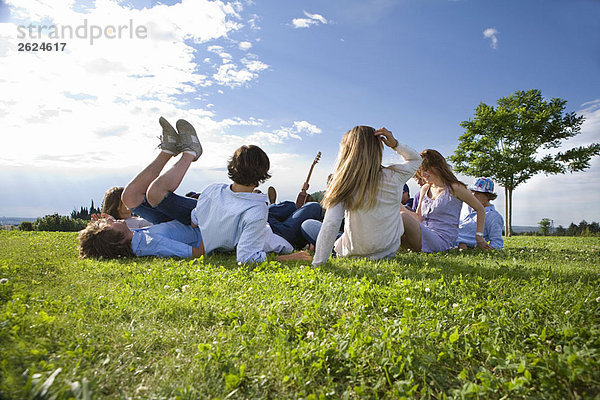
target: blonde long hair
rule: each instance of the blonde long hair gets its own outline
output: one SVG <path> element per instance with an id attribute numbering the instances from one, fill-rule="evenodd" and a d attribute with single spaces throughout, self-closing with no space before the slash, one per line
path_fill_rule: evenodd
<path id="1" fill-rule="evenodd" d="M 355 210 L 361 208 L 371 208 L 376 204 L 381 168 L 383 143 L 375 134 L 375 129 L 367 126 L 357 126 L 346 132 L 341 141 L 333 179 L 323 199 L 322 203 L 324 208 L 329 208 L 343 201 L 347 210 Z"/>

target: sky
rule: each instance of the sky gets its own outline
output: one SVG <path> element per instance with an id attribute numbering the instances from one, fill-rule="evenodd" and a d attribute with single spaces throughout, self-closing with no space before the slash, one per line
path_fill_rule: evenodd
<path id="1" fill-rule="evenodd" d="M 454 152 L 463 130 L 459 123 L 473 117 L 478 103 L 492 104 L 518 90 L 540 89 L 545 98 L 559 97 L 567 100 L 567 110 L 586 117 L 581 134 L 565 143 L 564 149 L 600 141 L 600 0 L 348 0 L 340 1 L 294 0 L 182 1 L 112 0 L 0 0 L 0 188 L 0 217 L 37 217 L 54 213 L 69 215 L 73 209 L 101 203 L 106 188 L 124 185 L 157 155 L 160 115 L 173 123 L 183 117 L 195 126 L 205 153 L 193 164 L 177 192 L 199 191 L 213 182 L 228 182 L 225 165 L 235 149 L 244 144 L 259 144 L 270 157 L 272 178 L 260 187 L 264 192 L 270 184 L 278 190 L 278 200 L 294 200 L 318 151 L 323 154 L 313 173 L 309 192 L 324 189 L 327 175 L 333 170 L 340 139 L 355 124 L 389 128 L 399 140 L 419 151 L 432 147 L 448 157 Z M 537 225 L 542 218 L 550 218 L 556 226 L 582 221 L 600 221 L 600 158 L 596 157 L 588 171 L 556 176 L 537 175 L 516 189 L 513 196 L 513 225 Z M 19 51 L 20 43 L 52 43 L 53 51 Z M 497 186 L 496 208 L 504 215 L 504 189 Z M 395 162 L 400 158 L 388 149 L 384 154 L 384 165 Z M 409 184 L 413 195 L 419 186 L 412 179 Z M 459 176 L 467 184 L 475 177 Z"/>

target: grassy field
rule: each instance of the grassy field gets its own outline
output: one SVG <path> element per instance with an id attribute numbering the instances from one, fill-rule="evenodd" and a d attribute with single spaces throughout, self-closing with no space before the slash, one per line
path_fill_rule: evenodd
<path id="1" fill-rule="evenodd" d="M 506 249 L 494 253 L 474 251 L 432 255 L 400 253 L 391 261 L 337 260 L 315 270 L 297 263 L 266 262 L 260 265 L 239 266 L 232 256 L 217 256 L 199 260 L 141 258 L 103 262 L 77 259 L 75 233 L 0 232 L 0 399 L 53 398 L 302 398 L 306 399 L 339 398 L 600 398 L 600 238 L 517 237 L 508 239 Z"/>

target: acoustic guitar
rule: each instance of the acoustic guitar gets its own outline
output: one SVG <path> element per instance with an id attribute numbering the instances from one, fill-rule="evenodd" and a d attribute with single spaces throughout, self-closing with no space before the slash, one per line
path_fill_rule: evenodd
<path id="1" fill-rule="evenodd" d="M 302 188 L 296 199 L 296 205 L 298 209 L 302 207 L 307 201 L 310 201 L 310 196 L 304 188 Z M 319 162 L 321 156 L 321 152 L 318 152 L 310 168 L 305 184 L 308 186 L 309 181 L 315 165 Z"/>

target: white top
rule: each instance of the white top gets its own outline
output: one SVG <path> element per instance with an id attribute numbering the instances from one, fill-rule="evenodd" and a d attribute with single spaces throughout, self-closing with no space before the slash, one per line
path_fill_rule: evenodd
<path id="1" fill-rule="evenodd" d="M 237 261 L 244 263 L 265 261 L 267 251 L 281 253 L 290 252 L 294 249 L 286 240 L 274 234 L 267 224 L 267 194 L 240 192 L 233 192 L 228 184 L 212 184 L 202 191 L 195 208 L 191 214 L 191 219 L 200 229 L 204 243 L 206 254 L 210 255 L 213 251 L 226 252 L 236 249 Z"/>
<path id="2" fill-rule="evenodd" d="M 377 259 L 392 255 L 400 248 L 400 239 L 404 231 L 400 210 L 403 187 L 406 182 L 414 176 L 422 161 L 419 153 L 406 145 L 398 144 L 394 150 L 404 158 L 404 163 L 394 164 L 382 168 L 376 204 L 371 209 L 360 209 L 349 211 L 345 209 L 344 204 L 340 203 L 326 210 L 324 220 L 317 239 L 315 255 L 313 261 L 313 266 L 317 266 L 327 261 L 334 247 L 337 256 L 358 256 Z M 337 235 L 343 218 L 345 218 L 345 226 L 343 235 L 336 241 Z"/>
<path id="3" fill-rule="evenodd" d="M 135 229 L 139 229 L 151 226 L 153 225 L 152 223 L 142 218 L 138 217 L 133 217 L 133 216 L 124 220 L 124 221 L 129 229 L 133 231 Z"/>

